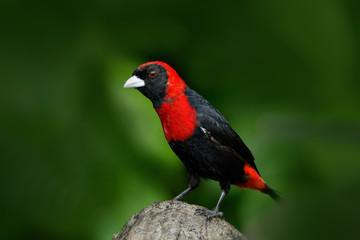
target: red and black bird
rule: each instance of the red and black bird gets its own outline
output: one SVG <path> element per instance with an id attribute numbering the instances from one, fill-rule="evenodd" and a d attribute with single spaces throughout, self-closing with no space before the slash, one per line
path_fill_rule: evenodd
<path id="1" fill-rule="evenodd" d="M 269 195 L 275 200 L 280 199 L 279 195 L 266 184 L 260 175 L 251 152 L 221 113 L 199 94 L 187 86 L 174 69 L 164 62 L 156 61 L 140 65 L 133 73 L 131 78 L 126 81 L 124 88 L 136 88 L 151 101 L 160 119 L 166 139 L 173 151 L 179 157 L 186 167 L 188 180 L 188 188 L 173 199 L 178 200 L 199 186 L 200 177 L 214 180 L 220 182 L 221 192 L 219 200 L 213 210 L 199 210 L 198 214 L 204 214 L 209 217 L 222 216 L 219 207 L 221 202 L 230 189 L 231 184 L 243 188 L 248 188 L 260 191 Z"/>

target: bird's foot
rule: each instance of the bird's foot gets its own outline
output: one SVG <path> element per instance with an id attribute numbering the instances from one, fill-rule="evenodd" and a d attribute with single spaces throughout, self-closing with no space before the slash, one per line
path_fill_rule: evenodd
<path id="1" fill-rule="evenodd" d="M 223 212 L 221 212 L 217 210 L 211 210 L 199 208 L 200 209 L 196 209 L 195 214 L 198 215 L 202 215 L 206 216 L 206 219 L 209 220 L 214 217 L 222 217 L 224 216 Z"/>

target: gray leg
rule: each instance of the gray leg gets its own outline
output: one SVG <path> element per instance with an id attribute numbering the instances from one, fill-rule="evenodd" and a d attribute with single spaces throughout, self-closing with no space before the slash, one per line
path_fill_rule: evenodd
<path id="1" fill-rule="evenodd" d="M 219 212 L 219 208 L 222 201 L 226 195 L 226 192 L 223 190 L 222 189 L 220 197 L 214 209 L 213 210 L 213 211 L 218 212 Z"/>
<path id="2" fill-rule="evenodd" d="M 188 185 L 189 187 L 184 191 L 174 198 L 173 200 L 178 200 L 182 199 L 185 195 L 199 186 L 200 179 L 197 175 L 191 174 L 192 173 L 188 171 L 187 173 L 188 177 Z"/>
<path id="3" fill-rule="evenodd" d="M 223 217 L 223 213 L 219 211 L 219 208 L 222 201 L 226 195 L 227 194 L 226 191 L 222 190 L 220 197 L 214 209 L 213 210 L 201 209 L 196 209 L 195 214 L 200 215 L 205 215 L 208 220 L 214 217 Z"/>
<path id="4" fill-rule="evenodd" d="M 183 198 L 186 194 L 193 190 L 193 188 L 189 187 L 188 188 L 173 199 L 174 200 L 179 200 Z"/>

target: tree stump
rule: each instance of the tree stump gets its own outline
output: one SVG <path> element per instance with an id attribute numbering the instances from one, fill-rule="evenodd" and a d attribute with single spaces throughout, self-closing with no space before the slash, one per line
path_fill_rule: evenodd
<path id="1" fill-rule="evenodd" d="M 179 201 L 171 201 L 156 202 L 133 215 L 123 227 L 121 231 L 113 236 L 112 240 L 137 240 L 162 239 L 167 240 L 178 239 L 176 240 L 191 239 L 195 240 L 198 239 L 206 240 L 207 239 L 246 240 L 246 238 L 236 229 L 230 224 L 224 220 L 217 217 L 207 220 L 205 216 L 195 214 L 195 210 L 203 207 L 195 205 L 191 205 L 187 203 Z"/>

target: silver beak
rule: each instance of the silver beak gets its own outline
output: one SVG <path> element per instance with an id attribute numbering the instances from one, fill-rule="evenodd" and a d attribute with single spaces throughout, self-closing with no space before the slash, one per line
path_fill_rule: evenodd
<path id="1" fill-rule="evenodd" d="M 125 83 L 123 87 L 126 88 L 136 88 L 145 86 L 145 84 L 144 80 L 141 79 L 136 76 L 132 76 L 132 77 L 128 79 Z"/>

